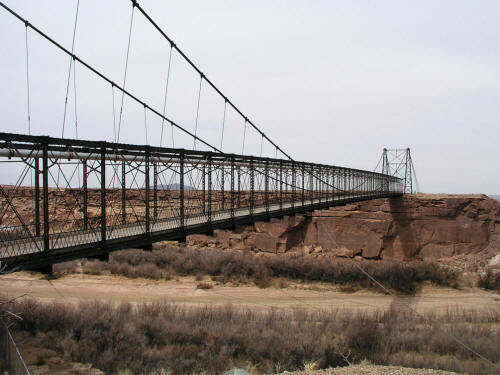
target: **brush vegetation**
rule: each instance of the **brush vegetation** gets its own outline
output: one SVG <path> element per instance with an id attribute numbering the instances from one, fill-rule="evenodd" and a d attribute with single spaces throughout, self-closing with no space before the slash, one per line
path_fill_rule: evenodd
<path id="1" fill-rule="evenodd" d="M 484 289 L 493 290 L 499 292 L 500 292 L 500 271 L 496 270 L 488 269 L 485 273 L 479 276 L 478 281 L 478 286 Z"/>
<path id="2" fill-rule="evenodd" d="M 347 290 L 354 291 L 361 288 L 367 288 L 382 291 L 380 287 L 371 281 L 362 270 L 371 275 L 386 287 L 401 294 L 414 294 L 421 283 L 428 282 L 442 286 L 457 286 L 458 273 L 452 269 L 427 262 L 415 262 L 403 263 L 391 261 L 363 261 L 339 260 L 331 261 L 325 257 L 317 258 L 300 254 L 277 254 L 269 256 L 258 256 L 249 252 L 224 251 L 215 249 L 195 249 L 172 246 L 165 246 L 164 248 L 150 252 L 139 250 L 125 250 L 111 254 L 110 262 L 92 261 L 83 261 L 81 269 L 82 273 L 93 274 L 109 273 L 134 278 L 139 277 L 155 279 L 168 279 L 175 275 L 192 275 L 198 278 L 204 275 L 210 276 L 213 281 L 221 282 L 246 283 L 252 282 L 263 288 L 271 285 L 271 279 L 288 279 L 306 282 L 315 281 L 331 283 L 342 286 Z M 77 271 L 77 262 L 71 262 L 54 266 L 56 276 Z"/>
<path id="3" fill-rule="evenodd" d="M 291 310 L 250 311 L 226 306 L 184 307 L 166 303 L 156 303 L 139 305 L 87 302 L 76 305 L 56 303 L 42 303 L 28 299 L 0 305 L 0 309 L 13 311 L 23 319 L 16 320 L 12 327 L 18 340 L 37 347 L 52 349 L 62 354 L 65 359 L 77 362 L 90 363 L 108 373 L 148 374 L 153 373 L 178 374 L 220 374 L 235 366 L 251 369 L 253 374 L 300 370 L 314 363 L 314 368 L 326 368 L 346 365 L 366 359 L 375 364 L 440 369 L 475 375 L 496 373 L 497 369 L 457 342 L 460 341 L 498 366 L 500 355 L 500 330 L 492 328 L 500 322 L 500 308 L 482 312 L 452 310 L 436 315 L 418 316 L 409 311 L 390 310 L 371 312 L 333 310 L 308 312 L 303 310 Z"/>

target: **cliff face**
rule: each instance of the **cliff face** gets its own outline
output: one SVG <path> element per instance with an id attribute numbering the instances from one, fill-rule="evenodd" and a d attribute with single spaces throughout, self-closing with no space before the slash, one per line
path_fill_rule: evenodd
<path id="1" fill-rule="evenodd" d="M 213 237 L 194 235 L 188 237 L 188 244 L 199 246 L 213 246 L 231 249 L 250 250 L 277 253 L 292 251 L 303 251 L 307 253 L 323 253 L 338 257 L 356 257 L 405 260 L 414 259 L 432 259 L 476 253 L 488 247 L 493 236 L 500 236 L 500 203 L 483 195 L 466 196 L 462 195 L 414 195 L 396 199 L 381 199 L 322 210 L 315 211 L 310 214 L 273 219 L 269 222 L 258 222 L 253 225 L 233 231 L 216 230 Z"/>

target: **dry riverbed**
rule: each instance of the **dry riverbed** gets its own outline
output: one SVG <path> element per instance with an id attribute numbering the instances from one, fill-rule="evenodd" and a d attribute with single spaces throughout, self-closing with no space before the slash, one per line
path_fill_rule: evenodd
<path id="1" fill-rule="evenodd" d="M 421 312 L 430 310 L 438 312 L 456 308 L 482 310 L 500 306 L 500 295 L 475 288 L 455 289 L 424 286 L 416 296 L 392 296 L 365 290 L 349 293 L 343 292 L 330 284 L 288 282 L 285 288 L 270 287 L 262 289 L 252 285 L 243 285 L 217 284 L 207 278 L 204 282 L 214 287 L 210 289 L 200 289 L 196 287 L 200 282 L 191 277 L 184 277 L 173 280 L 161 280 L 131 279 L 119 276 L 100 276 L 77 274 L 50 280 L 37 273 L 20 272 L 12 274 L 0 276 L 0 293 L 9 296 L 25 295 L 46 302 L 55 301 L 73 303 L 91 300 L 115 302 L 141 303 L 159 301 L 164 301 L 186 305 L 197 305 L 212 304 L 221 305 L 230 304 L 247 308 L 264 309 L 280 307 L 285 308 L 326 309 L 334 308 L 372 310 L 389 308 L 405 308 L 409 305 Z"/>

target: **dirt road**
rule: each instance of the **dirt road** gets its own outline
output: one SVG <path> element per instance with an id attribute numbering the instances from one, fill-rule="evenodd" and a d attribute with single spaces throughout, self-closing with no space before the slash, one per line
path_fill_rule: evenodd
<path id="1" fill-rule="evenodd" d="M 216 285 L 211 289 L 196 289 L 197 281 L 189 277 L 166 281 L 156 281 L 141 279 L 132 279 L 116 276 L 69 275 L 61 278 L 49 281 L 39 274 L 21 273 L 0 276 L 0 294 L 11 296 L 27 295 L 42 301 L 65 301 L 71 303 L 88 300 L 139 303 L 157 301 L 164 301 L 189 305 L 212 304 L 232 304 L 236 306 L 264 309 L 272 307 L 322 309 L 337 308 L 371 310 L 392 307 L 404 308 L 408 305 L 422 312 L 430 310 L 443 312 L 451 308 L 481 309 L 500 307 L 500 295 L 476 289 L 459 290 L 446 288 L 424 287 L 418 295 L 413 297 L 394 297 L 364 290 L 353 293 L 344 293 L 327 284 L 307 284 L 291 283 L 285 288 L 271 288 L 262 289 L 249 285 L 239 286 Z"/>

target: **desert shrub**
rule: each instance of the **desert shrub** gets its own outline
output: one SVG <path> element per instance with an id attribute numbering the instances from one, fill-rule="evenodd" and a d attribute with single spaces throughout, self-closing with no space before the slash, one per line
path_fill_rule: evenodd
<path id="1" fill-rule="evenodd" d="M 267 275 L 261 275 L 260 277 L 256 278 L 255 278 L 254 282 L 256 286 L 262 289 L 264 289 L 269 287 L 272 285 L 272 281 L 270 277 Z"/>
<path id="2" fill-rule="evenodd" d="M 390 310 L 367 312 L 284 310 L 254 311 L 212 306 L 186 307 L 165 303 L 153 303 L 134 306 L 127 304 L 116 306 L 107 303 L 89 302 L 72 305 L 53 303 L 39 303 L 28 299 L 11 304 L 7 307 L 23 317 L 12 328 L 30 344 L 58 351 L 67 359 L 91 364 L 111 374 L 126 369 L 135 374 L 147 374 L 164 369 L 173 374 L 195 373 L 220 374 L 235 366 L 254 369 L 257 373 L 274 373 L 279 363 L 280 372 L 300 370 L 308 363 L 320 368 L 340 366 L 365 359 L 372 363 L 434 368 L 478 375 L 496 373 L 496 368 L 453 340 L 453 336 L 493 362 L 500 358 L 500 331 L 485 326 L 483 314 L 456 310 L 437 316 L 417 316 L 410 312 Z M 489 312 L 489 321 L 500 321 L 500 308 Z"/>
<path id="3" fill-rule="evenodd" d="M 42 366 L 42 365 L 46 364 L 46 359 L 44 355 L 42 354 L 37 354 L 36 357 L 34 364 L 38 366 Z"/>
<path id="4" fill-rule="evenodd" d="M 68 261 L 70 262 L 65 262 L 53 265 L 53 271 L 54 275 L 59 276 L 63 276 L 61 275 L 76 273 L 78 268 L 78 263 L 75 261 Z"/>
<path id="5" fill-rule="evenodd" d="M 146 264 L 141 264 L 137 266 L 134 270 L 137 277 L 147 278 L 152 279 L 157 279 L 164 278 L 165 276 L 165 272 L 160 269 L 153 264 L 149 263 L 144 263 Z"/>
<path id="6" fill-rule="evenodd" d="M 217 282 L 252 282 L 263 288 L 270 286 L 273 278 L 294 279 L 292 280 L 331 282 L 352 291 L 362 288 L 368 288 L 383 291 L 380 287 L 367 277 L 366 273 L 370 274 L 384 286 L 401 294 L 413 294 L 421 283 L 428 281 L 437 285 L 454 286 L 458 276 L 457 272 L 434 263 L 422 262 L 401 263 L 392 261 L 368 260 L 357 262 L 349 260 L 332 261 L 326 258 L 315 258 L 305 255 L 280 254 L 269 256 L 259 256 L 246 252 L 230 252 L 213 249 L 191 249 L 171 246 L 150 252 L 139 250 L 125 250 L 111 254 L 110 263 L 95 261 L 83 262 L 82 268 L 84 273 L 99 274 L 106 270 L 113 274 L 122 275 L 133 278 L 138 277 L 157 279 L 164 278 L 173 273 L 180 275 L 195 275 L 198 279 L 208 274 Z"/>
<path id="7" fill-rule="evenodd" d="M 274 283 L 275 287 L 280 289 L 287 288 L 289 285 L 288 281 L 284 278 L 280 278 L 282 277 L 278 278 L 277 278 Z"/>
<path id="8" fill-rule="evenodd" d="M 478 286 L 484 289 L 486 289 L 500 291 L 500 272 L 489 269 L 483 274 L 479 277 L 478 282 Z"/>
<path id="9" fill-rule="evenodd" d="M 211 289 L 213 288 L 213 284 L 209 282 L 198 282 L 196 286 L 197 289 Z"/>
<path id="10" fill-rule="evenodd" d="M 95 275 L 99 275 L 107 268 L 105 263 L 101 261 L 97 260 L 89 260 L 91 261 L 86 261 L 85 266 L 85 272 L 89 274 Z"/>

